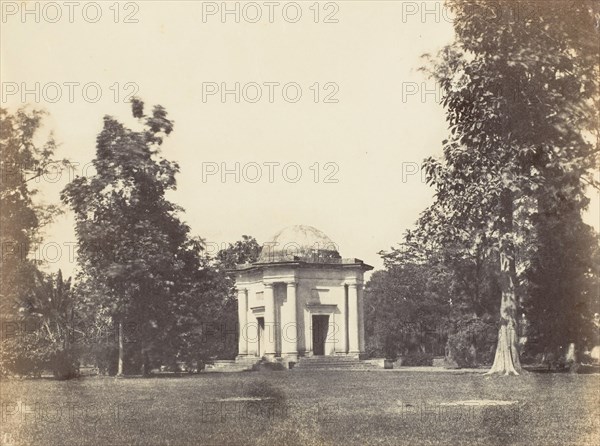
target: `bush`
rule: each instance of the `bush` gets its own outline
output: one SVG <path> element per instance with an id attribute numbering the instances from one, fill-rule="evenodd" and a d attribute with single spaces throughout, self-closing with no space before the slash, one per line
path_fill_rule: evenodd
<path id="1" fill-rule="evenodd" d="M 55 378 L 62 380 L 71 379 L 79 376 L 79 364 L 77 359 L 73 352 L 69 351 L 61 351 L 56 353 L 50 362 L 49 366 L 52 371 Z"/>
<path id="2" fill-rule="evenodd" d="M 385 356 L 383 349 L 381 348 L 376 344 L 372 342 L 367 341 L 365 347 L 365 354 L 367 358 L 380 358 Z"/>
<path id="3" fill-rule="evenodd" d="M 8 338 L 2 340 L 2 365 L 0 369 L 0 375 L 15 375 L 40 377 L 43 371 L 51 371 L 57 379 L 68 379 L 77 376 L 78 363 L 75 351 L 69 348 L 64 348 L 62 342 L 51 340 L 39 332 L 32 332 Z"/>
<path id="4" fill-rule="evenodd" d="M 402 357 L 402 366 L 433 366 L 433 355 L 430 353 L 417 352 L 415 353 L 411 353 Z"/>
<path id="5" fill-rule="evenodd" d="M 271 371 L 285 371 L 287 367 L 283 364 L 279 362 L 262 362 L 252 366 L 252 370 L 257 371 L 264 371 L 262 370 Z"/>
<path id="6" fill-rule="evenodd" d="M 473 367 L 484 364 L 491 364 L 495 353 L 496 331 L 494 326 L 476 318 L 467 321 L 460 327 L 458 331 L 448 336 L 447 345 L 447 358 L 455 362 L 460 367 Z"/>
<path id="7" fill-rule="evenodd" d="M 82 364 L 93 365 L 98 368 L 98 373 L 102 375 L 107 375 L 114 376 L 117 372 L 118 350 L 117 346 L 112 343 L 99 342 L 80 345 L 80 360 Z"/>
<path id="8" fill-rule="evenodd" d="M 397 342 L 395 338 L 391 336 L 386 336 L 384 346 L 383 352 L 384 352 L 385 359 L 394 360 L 398 358 L 399 347 Z"/>
<path id="9" fill-rule="evenodd" d="M 447 343 L 448 351 L 448 355 L 451 360 L 455 361 L 458 367 L 472 367 L 476 365 L 477 361 L 476 352 L 471 341 L 472 337 L 468 332 L 462 331 L 460 332 L 449 335 Z"/>

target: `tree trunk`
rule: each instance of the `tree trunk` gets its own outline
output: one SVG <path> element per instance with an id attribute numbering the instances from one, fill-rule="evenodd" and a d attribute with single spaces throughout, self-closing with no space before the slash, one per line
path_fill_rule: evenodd
<path id="1" fill-rule="evenodd" d="M 519 375 L 522 370 L 520 362 L 518 346 L 517 314 L 518 308 L 515 290 L 516 276 L 513 224 L 513 204 L 512 193 L 507 190 L 502 193 L 501 202 L 500 237 L 500 284 L 502 293 L 500 311 L 500 326 L 495 357 L 492 367 L 486 374 Z"/>
<path id="2" fill-rule="evenodd" d="M 149 376 L 150 374 L 150 363 L 149 356 L 147 352 L 148 351 L 143 351 L 142 356 L 142 366 L 141 370 L 143 376 Z"/>
<path id="3" fill-rule="evenodd" d="M 118 363 L 117 376 L 123 376 L 123 365 L 124 353 L 123 330 L 123 326 L 122 321 L 119 321 L 118 326 Z"/>

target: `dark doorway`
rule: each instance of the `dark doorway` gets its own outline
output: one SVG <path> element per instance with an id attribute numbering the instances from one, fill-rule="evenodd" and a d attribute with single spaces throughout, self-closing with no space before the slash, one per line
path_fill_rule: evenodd
<path id="1" fill-rule="evenodd" d="M 314 355 L 325 355 L 325 343 L 327 338 L 329 317 L 328 315 L 312 315 L 312 330 L 313 352 Z"/>
<path id="2" fill-rule="evenodd" d="M 264 353 L 264 346 L 263 344 L 265 323 L 264 321 L 264 317 L 257 317 L 258 327 L 258 329 L 257 356 L 261 358 Z"/>

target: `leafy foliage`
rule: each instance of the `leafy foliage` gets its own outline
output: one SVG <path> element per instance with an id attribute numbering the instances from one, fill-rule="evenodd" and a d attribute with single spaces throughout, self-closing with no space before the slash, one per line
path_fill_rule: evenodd
<path id="1" fill-rule="evenodd" d="M 93 162 L 96 174 L 88 178 L 78 177 L 63 190 L 62 198 L 75 212 L 78 243 L 78 260 L 81 270 L 79 280 L 86 314 L 95 314 L 134 329 L 135 339 L 127 346 L 128 356 L 133 357 L 132 369 L 149 371 L 152 365 L 174 361 L 191 355 L 193 341 L 189 326 L 195 324 L 205 308 L 203 304 L 203 286 L 210 278 L 200 255 L 203 248 L 201 241 L 189 237 L 189 228 L 176 215 L 181 209 L 165 198 L 165 193 L 176 187 L 175 177 L 180 167 L 160 156 L 163 139 L 171 133 L 173 126 L 162 106 L 155 106 L 149 116 L 145 115 L 143 104 L 138 98 L 132 103 L 133 113 L 144 127 L 138 131 L 130 130 L 111 117 L 105 117 L 103 129 L 97 139 L 96 157 Z"/>
<path id="2" fill-rule="evenodd" d="M 460 367 L 472 367 L 480 365 L 490 365 L 494 358 L 494 349 L 496 341 L 496 333 L 497 329 L 495 324 L 486 323 L 485 319 L 476 317 L 468 318 L 466 317 L 459 320 L 457 328 L 454 333 L 449 335 L 447 344 L 448 352 L 448 359 L 455 362 Z"/>
<path id="3" fill-rule="evenodd" d="M 55 206 L 45 206 L 34 203 L 33 199 L 37 191 L 32 185 L 31 181 L 45 174 L 50 165 L 58 166 L 68 164 L 67 160 L 59 161 L 53 159 L 57 145 L 51 135 L 45 142 L 39 143 L 41 126 L 45 112 L 22 108 L 11 114 L 5 109 L 0 108 L 0 209 L 0 245 L 2 250 L 0 261 L 0 312 L 4 317 L 11 318 L 18 317 L 22 299 L 30 293 L 37 267 L 28 255 L 34 243 L 39 240 L 39 229 L 51 216 L 59 211 Z"/>
<path id="4" fill-rule="evenodd" d="M 46 275 L 36 270 L 34 284 L 31 292 L 25 300 L 21 318 L 8 323 L 11 328 L 10 332 L 2 338 L 2 353 L 3 363 L 1 373 L 39 376 L 44 370 L 51 370 L 57 378 L 70 378 L 77 374 L 78 364 L 76 347 L 73 342 L 74 334 L 74 311 L 76 303 L 71 287 L 71 280 L 63 280 L 60 270 L 56 275 Z"/>
<path id="5" fill-rule="evenodd" d="M 532 200 L 539 209 L 550 203 L 567 202 L 573 210 L 586 206 L 585 185 L 592 182 L 592 168 L 597 162 L 598 147 L 589 136 L 589 131 L 597 131 L 598 81 L 600 74 L 598 47 L 589 43 L 598 39 L 595 21 L 598 10 L 588 1 L 574 1 L 566 12 L 560 2 L 538 3 L 535 13 L 525 19 L 516 16 L 519 4 L 513 1 L 448 1 L 455 16 L 456 41 L 442 51 L 430 72 L 442 87 L 450 134 L 444 145 L 444 162 L 429 158 L 424 164 L 430 184 L 436 188 L 436 203 L 421 216 L 420 225 L 426 235 L 443 240 L 455 239 L 465 233 L 475 240 L 487 240 L 500 256 L 501 320 L 497 353 L 492 372 L 517 373 L 520 367 L 517 349 L 517 275 L 518 235 L 531 227 L 531 216 L 526 213 Z M 487 20 L 484 12 L 495 9 L 501 13 L 497 20 Z"/>
<path id="6" fill-rule="evenodd" d="M 414 264 L 402 264 L 373 274 L 366 288 L 365 309 L 365 328 L 368 345 L 365 347 L 371 356 L 379 356 L 383 354 L 387 359 L 395 359 L 400 355 L 404 355 L 417 351 L 426 351 L 440 353 L 440 346 L 443 354 L 444 337 L 451 309 L 448 295 L 436 286 L 440 283 L 430 279 L 431 270 L 424 265 Z"/>
<path id="7" fill-rule="evenodd" d="M 219 251 L 216 256 L 217 265 L 221 268 L 230 269 L 234 269 L 236 265 L 256 262 L 260 254 L 261 247 L 253 236 L 242 235 L 242 239 L 230 245 L 226 248 Z"/>
<path id="8" fill-rule="evenodd" d="M 581 211 L 587 206 L 586 187 L 594 184 L 593 169 L 598 163 L 600 53 L 598 45 L 599 4 L 585 0 L 570 1 L 568 11 L 564 2 L 540 2 L 524 16 L 523 3 L 504 0 L 447 0 L 454 15 L 455 42 L 443 49 L 426 70 L 441 85 L 450 135 L 443 142 L 443 159 L 428 158 L 423 164 L 429 184 L 435 188 L 435 202 L 422 213 L 415 229 L 408 232 L 401 247 L 384 254 L 388 274 L 408 267 L 416 259 L 425 270 L 413 280 L 424 288 L 435 279 L 444 284 L 451 311 L 431 309 L 449 320 L 448 354 L 465 366 L 488 361 L 489 328 L 497 325 L 498 341 L 493 373 L 519 373 L 518 324 L 525 310 L 530 346 L 534 350 L 556 349 L 570 342 L 592 345 L 593 305 L 598 302 L 597 283 L 597 237 L 581 220 Z M 390 301 L 403 293 L 389 281 Z M 401 314 L 404 303 L 392 305 Z"/>
<path id="9" fill-rule="evenodd" d="M 537 239 L 536 248 L 531 256 L 530 265 L 524 273 L 526 296 L 522 303 L 527 323 L 526 331 L 527 339 L 524 353 L 531 359 L 537 359 L 564 354 L 568 345 L 573 342 L 578 348 L 578 353 L 592 348 L 600 343 L 598 328 L 596 322 L 597 312 L 600 305 L 600 247 L 598 236 L 593 229 L 582 222 L 578 213 L 547 212 L 536 217 Z"/>
<path id="10" fill-rule="evenodd" d="M 234 288 L 235 282 L 229 271 L 237 265 L 256 262 L 260 254 L 260 246 L 254 237 L 243 235 L 242 239 L 219 251 L 211 263 L 214 269 L 214 281 L 218 286 L 220 298 L 214 302 L 217 304 L 211 314 L 211 321 L 205 325 L 208 332 L 206 337 L 209 341 L 206 344 L 205 356 L 216 357 L 224 359 L 232 359 L 237 355 L 239 330 L 238 326 L 237 295 Z"/>

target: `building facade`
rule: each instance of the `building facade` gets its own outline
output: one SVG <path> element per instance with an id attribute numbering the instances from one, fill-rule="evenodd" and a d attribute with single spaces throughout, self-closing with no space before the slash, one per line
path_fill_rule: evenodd
<path id="1" fill-rule="evenodd" d="M 373 268 L 358 259 L 342 259 L 337 247 L 325 234 L 313 227 L 300 225 L 286 228 L 278 233 L 271 241 L 264 244 L 258 261 L 252 264 L 238 265 L 235 272 L 238 305 L 239 333 L 238 360 L 257 359 L 263 358 L 269 361 L 295 362 L 301 356 L 328 355 L 341 355 L 359 357 L 364 351 L 363 273 Z"/>

